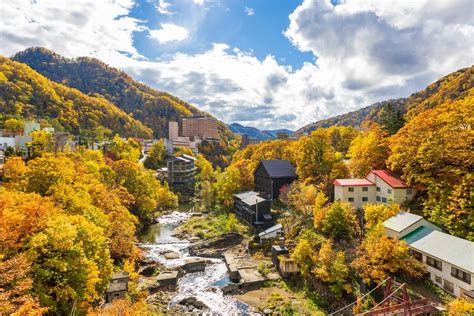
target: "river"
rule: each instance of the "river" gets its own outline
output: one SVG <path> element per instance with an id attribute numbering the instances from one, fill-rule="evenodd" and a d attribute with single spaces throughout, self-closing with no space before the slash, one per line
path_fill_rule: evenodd
<path id="1" fill-rule="evenodd" d="M 213 259 L 205 258 L 209 263 L 206 267 L 204 272 L 190 273 L 185 275 L 179 279 L 177 292 L 169 304 L 169 308 L 186 298 L 194 297 L 209 307 L 208 315 L 249 315 L 249 309 L 247 305 L 231 297 L 223 294 L 221 287 L 230 283 L 225 264 L 222 259 Z M 158 220 L 157 224 L 151 225 L 141 237 L 142 246 L 147 249 L 145 256 L 154 260 L 169 268 L 179 266 L 184 264 L 186 259 L 197 258 L 190 256 L 188 250 L 190 243 L 185 240 L 181 240 L 173 236 L 177 227 L 189 218 L 189 213 L 181 212 L 176 211 L 170 214 L 161 216 Z M 168 251 L 179 252 L 179 258 L 175 259 L 166 259 L 163 254 Z"/>

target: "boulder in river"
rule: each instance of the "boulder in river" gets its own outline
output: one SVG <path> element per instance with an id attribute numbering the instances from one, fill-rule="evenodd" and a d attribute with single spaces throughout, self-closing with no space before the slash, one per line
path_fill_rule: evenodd
<path id="1" fill-rule="evenodd" d="M 207 305 L 200 301 L 195 297 L 189 297 L 180 301 L 178 304 L 184 306 L 189 307 L 187 308 L 192 307 L 195 309 L 201 310 L 209 309 Z"/>
<path id="2" fill-rule="evenodd" d="M 175 259 L 179 259 L 180 258 L 180 254 L 178 252 L 172 251 L 167 251 L 163 253 L 164 257 L 169 260 Z"/>
<path id="3" fill-rule="evenodd" d="M 244 237 L 237 233 L 228 233 L 216 238 L 212 238 L 201 241 L 194 244 L 190 246 L 189 250 L 190 254 L 196 256 L 216 258 L 221 257 L 227 248 L 237 245 L 241 243 Z"/>

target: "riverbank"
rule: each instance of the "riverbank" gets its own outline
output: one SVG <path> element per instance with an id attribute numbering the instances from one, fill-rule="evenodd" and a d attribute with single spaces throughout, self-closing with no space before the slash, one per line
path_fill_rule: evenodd
<path id="1" fill-rule="evenodd" d="M 147 302 L 152 305 L 161 313 L 184 313 L 188 312 L 199 313 L 204 311 L 221 315 L 234 314 L 248 314 L 249 306 L 227 295 L 223 294 L 222 287 L 233 282 L 228 277 L 226 265 L 218 255 L 213 258 L 198 256 L 190 252 L 192 246 L 201 244 L 201 248 L 211 250 L 219 244 L 205 246 L 202 239 L 196 236 L 191 236 L 187 240 L 181 235 L 176 235 L 177 228 L 184 223 L 192 219 L 191 213 L 174 212 L 157 218 L 158 223 L 150 226 L 146 232 L 140 237 L 141 242 L 140 247 L 144 252 L 140 269 L 142 274 L 139 282 L 141 287 L 148 292 Z M 191 260 L 204 260 L 204 270 L 199 272 L 186 273 L 184 266 Z M 176 271 L 176 285 L 171 277 L 170 286 L 164 287 L 160 284 L 160 277 L 163 273 Z M 152 265 L 145 274 L 143 268 Z M 223 243 L 218 245 L 223 248 Z"/>

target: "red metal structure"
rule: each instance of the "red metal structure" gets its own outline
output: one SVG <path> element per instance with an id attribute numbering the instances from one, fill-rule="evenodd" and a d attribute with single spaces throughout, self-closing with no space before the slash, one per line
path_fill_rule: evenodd
<path id="1" fill-rule="evenodd" d="M 389 278 L 386 283 L 384 290 L 384 297 L 381 302 L 368 311 L 358 315 L 370 316 L 389 315 L 404 315 L 413 316 L 432 313 L 437 314 L 440 312 L 424 298 L 410 298 L 407 288 L 405 283 L 401 284 L 395 281 L 391 278 Z"/>

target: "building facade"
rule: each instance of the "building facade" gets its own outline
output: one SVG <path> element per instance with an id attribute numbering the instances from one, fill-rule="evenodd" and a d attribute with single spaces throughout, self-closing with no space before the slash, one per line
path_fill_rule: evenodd
<path id="1" fill-rule="evenodd" d="M 371 170 L 364 179 L 337 179 L 333 181 L 334 189 L 334 200 L 338 200 L 348 202 L 355 207 L 360 208 L 367 203 L 389 203 L 402 204 L 411 201 L 415 195 L 416 191 L 414 188 L 410 187 L 399 177 L 388 170 Z"/>
<path id="2" fill-rule="evenodd" d="M 288 160 L 262 160 L 259 164 L 254 172 L 254 186 L 256 191 L 260 192 L 260 195 L 265 198 L 270 200 L 274 200 L 278 198 L 280 191 L 283 187 L 292 183 L 297 178 L 295 169 Z"/>
<path id="3" fill-rule="evenodd" d="M 447 234 L 442 232 L 439 227 L 427 221 L 420 216 L 403 212 L 401 212 L 384 222 L 384 234 L 389 237 L 404 240 L 407 244 L 413 257 L 423 263 L 431 281 L 449 293 L 457 297 L 463 297 L 474 303 L 474 243 L 470 241 Z"/>
<path id="4" fill-rule="evenodd" d="M 183 136 L 188 137 L 199 137 L 203 139 L 211 138 L 212 139 L 219 139 L 217 120 L 213 118 L 207 117 L 192 117 L 188 118 L 183 118 Z"/>
<path id="5" fill-rule="evenodd" d="M 168 181 L 170 185 L 174 186 L 181 185 L 193 185 L 197 169 L 195 165 L 195 158 L 191 156 L 183 154 L 183 155 L 171 158 L 167 162 Z"/>

